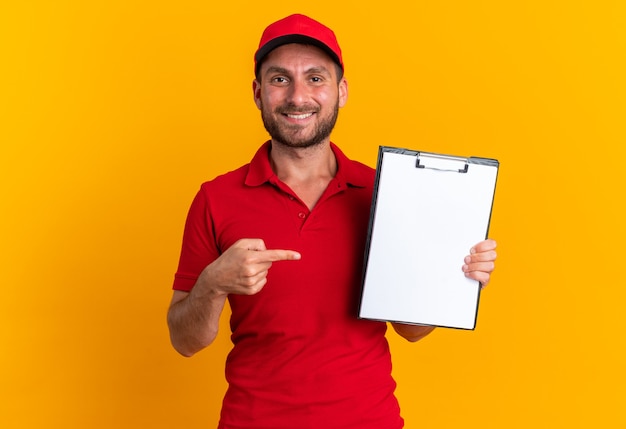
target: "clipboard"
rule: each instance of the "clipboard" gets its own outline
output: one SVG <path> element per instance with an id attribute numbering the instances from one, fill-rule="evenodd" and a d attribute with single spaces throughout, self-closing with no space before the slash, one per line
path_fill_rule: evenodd
<path id="1" fill-rule="evenodd" d="M 481 288 L 479 282 L 465 277 L 461 267 L 470 248 L 487 237 L 490 222 L 499 165 L 496 159 L 473 157 L 469 158 L 383 146 L 380 146 L 365 254 L 363 284 L 359 313 L 360 318 L 366 319 L 471 330 L 475 329 Z"/>

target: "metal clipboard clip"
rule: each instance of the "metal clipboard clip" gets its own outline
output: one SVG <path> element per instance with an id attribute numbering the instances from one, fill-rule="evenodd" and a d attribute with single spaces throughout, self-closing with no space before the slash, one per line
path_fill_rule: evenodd
<path id="1" fill-rule="evenodd" d="M 434 170 L 464 173 L 468 172 L 469 161 L 467 158 L 445 155 L 431 153 L 417 152 L 416 168 L 430 169 Z"/>

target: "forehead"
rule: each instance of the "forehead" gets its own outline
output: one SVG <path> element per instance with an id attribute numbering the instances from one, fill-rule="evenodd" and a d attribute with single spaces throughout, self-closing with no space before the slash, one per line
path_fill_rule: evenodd
<path id="1" fill-rule="evenodd" d="M 327 69 L 330 73 L 334 75 L 335 62 L 321 49 L 312 45 L 297 44 L 293 43 L 279 46 L 270 52 L 263 60 L 260 70 L 261 74 L 270 67 L 277 67 L 289 70 L 298 71 L 299 69 L 322 68 Z"/>

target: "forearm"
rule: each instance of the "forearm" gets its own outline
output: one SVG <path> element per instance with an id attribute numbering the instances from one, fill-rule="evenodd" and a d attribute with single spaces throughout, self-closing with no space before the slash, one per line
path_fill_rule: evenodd
<path id="1" fill-rule="evenodd" d="M 218 333 L 220 316 L 223 310 L 227 294 L 206 294 L 194 293 L 193 289 L 188 295 L 172 303 L 168 311 L 168 324 L 171 342 L 174 348 L 182 355 L 189 357 L 211 344 L 214 340 Z"/>
<path id="2" fill-rule="evenodd" d="M 414 342 L 418 341 L 426 336 L 432 332 L 436 328 L 433 326 L 416 325 L 412 325 L 397 323 L 392 323 L 394 330 L 401 336 L 410 342 Z"/>

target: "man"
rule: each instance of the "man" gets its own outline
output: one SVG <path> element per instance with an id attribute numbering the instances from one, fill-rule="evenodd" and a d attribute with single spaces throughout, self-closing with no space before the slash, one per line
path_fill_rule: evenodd
<path id="1" fill-rule="evenodd" d="M 212 343 L 217 333 L 219 318 L 227 298 L 232 309 L 231 322 L 233 348 L 226 361 L 226 375 L 229 385 L 222 407 L 220 428 L 322 428 L 395 429 L 404 427 L 394 390 L 385 323 L 359 319 L 357 315 L 364 251 L 375 170 L 349 159 L 329 140 L 339 109 L 347 102 L 348 86 L 344 77 L 341 51 L 332 30 L 304 15 L 292 15 L 270 25 L 263 33 L 255 59 L 254 99 L 271 139 L 262 146 L 249 164 L 203 184 L 191 206 L 184 231 L 183 245 L 168 320 L 172 344 L 183 355 L 190 356 Z M 495 241 L 489 239 L 474 246 L 460 267 L 467 276 L 487 285 L 495 263 Z M 394 330 L 410 341 L 417 341 L 432 331 L 433 327 L 393 324 Z"/>

